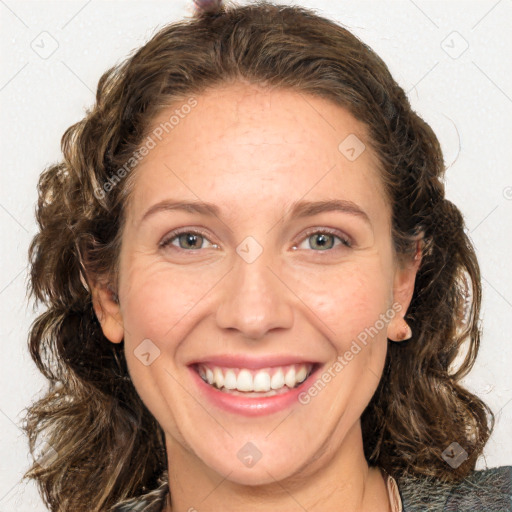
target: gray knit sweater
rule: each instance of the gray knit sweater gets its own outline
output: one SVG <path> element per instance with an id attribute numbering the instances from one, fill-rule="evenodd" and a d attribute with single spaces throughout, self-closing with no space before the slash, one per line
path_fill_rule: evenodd
<path id="1" fill-rule="evenodd" d="M 400 477 L 396 479 L 403 504 L 403 512 L 512 512 L 512 466 L 503 466 L 484 470 L 474 471 L 466 478 L 458 484 L 444 484 L 426 477 L 422 478 Z M 168 475 L 166 470 L 161 476 L 156 489 L 144 495 L 118 503 L 110 512 L 160 512 L 164 510 L 168 489 Z"/>

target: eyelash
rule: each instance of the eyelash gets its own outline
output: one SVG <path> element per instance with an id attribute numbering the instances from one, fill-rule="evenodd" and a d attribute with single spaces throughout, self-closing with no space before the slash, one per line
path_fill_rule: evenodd
<path id="1" fill-rule="evenodd" d="M 343 247 L 348 248 L 352 248 L 352 242 L 348 237 L 337 230 L 326 228 L 318 229 L 317 227 L 306 232 L 300 240 L 300 243 L 315 234 L 329 234 L 339 239 Z M 188 234 L 199 235 L 209 241 L 209 240 L 206 234 L 200 230 L 180 229 L 170 232 L 159 245 L 162 249 L 174 244 L 170 243 L 183 234 Z M 178 251 L 193 252 L 198 251 L 198 249 L 191 249 L 189 250 L 174 246 Z M 332 248 L 323 250 L 316 250 L 310 249 L 314 252 L 331 252 L 335 250 L 336 246 Z M 295 247 L 301 244 L 294 244 Z"/>

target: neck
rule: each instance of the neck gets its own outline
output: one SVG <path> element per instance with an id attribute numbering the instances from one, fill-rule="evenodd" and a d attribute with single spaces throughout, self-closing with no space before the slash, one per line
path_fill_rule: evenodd
<path id="1" fill-rule="evenodd" d="M 356 422 L 346 434 L 338 450 L 334 454 L 326 449 L 288 478 L 268 484 L 260 485 L 243 485 L 229 480 L 228 476 L 223 476 L 213 471 L 192 453 L 174 440 L 166 436 L 170 496 L 172 500 L 172 507 L 169 502 L 165 512 L 217 511 L 232 512 L 243 510 L 247 512 L 266 512 L 276 510 L 322 510 L 352 512 L 387 512 L 390 508 L 387 491 L 379 468 L 369 467 L 364 455 L 360 423 Z"/>

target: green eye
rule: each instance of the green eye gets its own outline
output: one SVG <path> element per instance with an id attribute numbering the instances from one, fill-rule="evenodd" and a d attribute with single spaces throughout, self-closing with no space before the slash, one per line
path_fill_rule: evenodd
<path id="1" fill-rule="evenodd" d="M 179 250 L 190 250 L 195 251 L 203 248 L 203 242 L 207 241 L 212 248 L 218 248 L 218 244 L 212 244 L 202 232 L 187 230 L 177 231 L 171 233 L 160 243 L 160 247 L 174 246 Z M 306 249 L 312 249 L 316 252 L 327 251 L 336 247 L 336 239 L 340 241 L 341 245 L 345 247 L 351 247 L 352 245 L 350 240 L 340 232 L 323 229 L 308 233 L 302 240 L 304 241 L 313 240 Z M 293 249 L 300 248 L 294 245 Z"/>
<path id="2" fill-rule="evenodd" d="M 340 241 L 342 246 L 347 247 L 351 247 L 351 243 L 349 239 L 340 233 L 336 232 L 332 232 L 329 230 L 319 230 L 312 232 L 308 233 L 303 240 L 306 241 L 310 240 L 309 248 L 313 249 L 317 252 L 330 250 L 336 247 L 335 242 L 336 238 Z M 300 247 L 294 246 L 294 250 Z"/>
<path id="3" fill-rule="evenodd" d="M 208 240 L 202 233 L 195 231 L 186 231 L 184 230 L 182 231 L 173 232 L 160 243 L 160 247 L 165 247 L 172 245 L 179 249 L 186 250 L 197 250 L 202 248 L 202 242 Z M 218 246 L 209 242 L 213 248 L 217 248 Z M 174 243 L 175 239 L 179 243 L 177 244 Z"/>

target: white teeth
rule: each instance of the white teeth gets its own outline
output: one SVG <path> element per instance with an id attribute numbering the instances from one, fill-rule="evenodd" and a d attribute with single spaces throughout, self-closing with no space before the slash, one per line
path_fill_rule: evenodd
<path id="1" fill-rule="evenodd" d="M 271 393 L 283 389 L 285 386 L 290 389 L 305 381 L 312 371 L 313 365 L 309 363 L 305 364 L 290 365 L 283 367 L 278 367 L 261 369 L 257 371 L 248 369 L 209 367 L 203 364 L 198 365 L 198 372 L 202 379 L 209 384 L 217 388 L 225 391 L 232 390 L 235 392 L 250 392 Z"/>
<path id="2" fill-rule="evenodd" d="M 239 372 L 237 379 L 237 384 L 236 388 L 240 391 L 253 391 L 253 379 L 251 374 L 248 370 L 244 369 Z"/>
<path id="3" fill-rule="evenodd" d="M 219 368 L 215 367 L 213 373 L 214 377 L 214 381 L 217 388 L 221 389 L 224 385 L 224 376 L 222 372 Z"/>
<path id="4" fill-rule="evenodd" d="M 291 388 L 296 384 L 295 375 L 295 370 L 292 366 L 287 372 L 284 378 L 285 382 L 286 385 Z"/>
<path id="5" fill-rule="evenodd" d="M 259 371 L 254 378 L 253 387 L 254 391 L 264 391 L 262 392 L 270 391 L 271 385 L 271 380 L 270 376 L 267 372 L 263 371 Z"/>
<path id="6" fill-rule="evenodd" d="M 283 371 L 280 369 L 272 376 L 271 383 L 271 388 L 275 390 L 278 389 L 282 388 L 284 386 L 285 382 Z"/>
<path id="7" fill-rule="evenodd" d="M 307 375 L 307 370 L 305 366 L 301 366 L 299 370 L 296 373 L 295 378 L 298 383 L 302 382 L 306 379 Z"/>
<path id="8" fill-rule="evenodd" d="M 228 389 L 236 389 L 237 385 L 237 379 L 235 374 L 233 370 L 229 370 L 225 373 L 224 378 L 224 387 Z"/>

